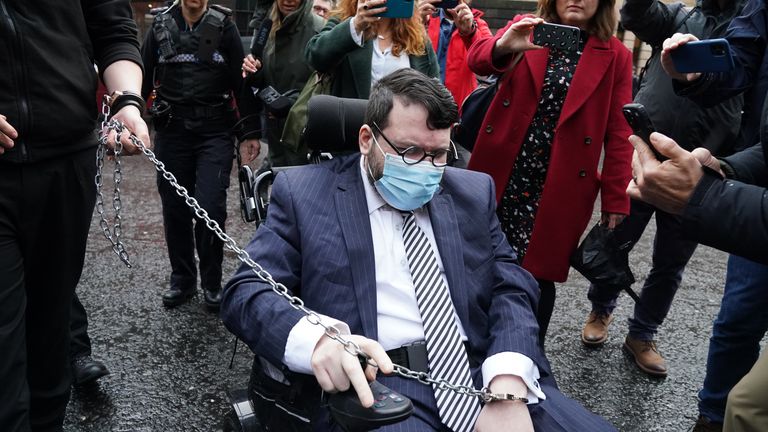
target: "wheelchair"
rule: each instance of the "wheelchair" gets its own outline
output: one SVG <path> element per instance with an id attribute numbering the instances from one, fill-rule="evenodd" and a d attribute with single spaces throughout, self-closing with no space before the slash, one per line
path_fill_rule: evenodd
<path id="1" fill-rule="evenodd" d="M 255 356 L 248 387 L 241 389 L 231 389 L 226 392 L 232 407 L 224 419 L 223 432 L 301 431 L 311 430 L 309 419 L 303 413 L 292 408 L 290 400 L 280 400 L 279 394 L 291 393 L 297 396 L 300 390 L 265 376 L 283 375 L 276 367 Z M 339 98 L 325 95 L 317 95 L 308 102 L 307 123 L 302 137 L 309 150 L 308 158 L 311 163 L 319 163 L 337 156 L 353 153 L 359 151 L 358 140 L 359 129 L 364 122 L 367 100 Z M 268 208 L 271 187 L 275 177 L 279 172 L 297 167 L 271 167 L 254 172 L 247 166 L 243 166 L 239 171 L 241 211 L 244 220 L 260 224 L 265 220 Z M 281 425 L 280 429 L 267 427 L 259 422 L 259 403 L 273 404 L 276 408 L 285 412 L 296 426 Z M 265 374 L 264 369 L 271 369 L 274 374 Z"/>
<path id="2" fill-rule="evenodd" d="M 367 100 L 341 98 L 325 95 L 316 95 L 309 101 L 307 109 L 307 123 L 301 137 L 309 149 L 308 162 L 315 164 L 343 155 L 359 151 L 358 140 L 359 129 L 364 122 Z M 272 182 L 279 172 L 294 168 L 296 166 L 266 167 L 254 172 L 249 166 L 242 166 L 239 171 L 241 214 L 244 220 L 259 225 L 265 220 L 268 206 Z"/>

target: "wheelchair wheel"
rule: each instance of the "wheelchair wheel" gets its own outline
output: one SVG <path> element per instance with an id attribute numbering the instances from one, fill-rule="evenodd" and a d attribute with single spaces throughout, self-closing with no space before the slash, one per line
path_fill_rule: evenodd
<path id="1" fill-rule="evenodd" d="M 227 414 L 224 420 L 223 425 L 223 432 L 244 432 L 239 420 L 236 414 L 232 408 Z"/>

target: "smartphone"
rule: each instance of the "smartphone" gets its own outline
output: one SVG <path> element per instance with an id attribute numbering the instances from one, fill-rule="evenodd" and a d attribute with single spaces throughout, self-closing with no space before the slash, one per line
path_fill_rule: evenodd
<path id="1" fill-rule="evenodd" d="M 415 4 L 415 0 L 387 0 L 386 4 L 387 10 L 381 14 L 375 15 L 380 17 L 395 18 L 409 18 L 413 16 Z"/>
<path id="2" fill-rule="evenodd" d="M 634 134 L 641 138 L 649 147 L 652 151 L 657 159 L 661 161 L 668 159 L 656 150 L 651 143 L 650 138 L 650 134 L 655 131 L 655 130 L 644 106 L 638 103 L 631 103 L 623 106 L 623 113 Z"/>
<path id="3" fill-rule="evenodd" d="M 440 2 L 432 4 L 437 8 L 448 9 L 453 9 L 459 5 L 459 0 L 443 0 Z"/>
<path id="4" fill-rule="evenodd" d="M 671 52 L 671 57 L 677 71 L 683 73 L 704 72 L 728 72 L 734 68 L 734 63 L 728 41 L 725 39 L 710 39 L 699 41 L 689 42 L 679 47 Z"/>
<path id="5" fill-rule="evenodd" d="M 579 41 L 580 31 L 578 27 L 548 23 L 541 23 L 534 28 L 533 33 L 532 42 L 537 45 L 556 49 L 572 51 L 577 51 L 579 46 Z"/>

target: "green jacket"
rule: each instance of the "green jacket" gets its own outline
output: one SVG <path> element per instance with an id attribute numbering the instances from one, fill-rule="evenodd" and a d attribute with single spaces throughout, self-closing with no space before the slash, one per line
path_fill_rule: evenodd
<path id="1" fill-rule="evenodd" d="M 313 37 L 306 46 L 305 56 L 309 64 L 319 72 L 333 72 L 332 91 L 333 96 L 351 98 L 368 99 L 371 85 L 371 72 L 373 40 L 366 41 L 364 46 L 360 47 L 353 39 L 350 32 L 350 18 L 340 22 L 338 18 L 331 18 L 319 34 Z M 425 31 L 426 54 L 419 56 L 409 55 L 410 67 L 434 78 L 439 78 L 439 68 L 435 53 Z"/>
<path id="2" fill-rule="evenodd" d="M 266 86 L 271 86 L 281 93 L 294 89 L 300 92 L 313 71 L 302 54 L 307 42 L 323 28 L 324 20 L 320 17 L 312 13 L 313 0 L 304 0 L 300 8 L 283 19 L 281 26 L 268 41 L 263 54 L 262 69 L 255 75 L 250 83 L 254 87 L 260 89 Z M 267 138 L 269 145 L 269 157 L 273 165 L 278 166 L 306 164 L 306 155 L 295 153 L 280 146 L 280 139 L 285 119 L 267 119 Z"/>

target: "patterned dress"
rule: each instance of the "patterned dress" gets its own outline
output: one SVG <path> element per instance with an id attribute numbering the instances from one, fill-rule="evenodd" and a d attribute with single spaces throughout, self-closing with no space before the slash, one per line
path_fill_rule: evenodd
<path id="1" fill-rule="evenodd" d="M 528 129 L 516 159 L 510 179 L 502 197 L 498 212 L 502 229 L 521 263 L 527 250 L 532 232 L 537 211 L 547 173 L 554 134 L 566 95 L 588 37 L 587 32 L 582 32 L 578 51 L 566 51 L 555 49 L 550 49 L 541 95 L 535 115 Z"/>

